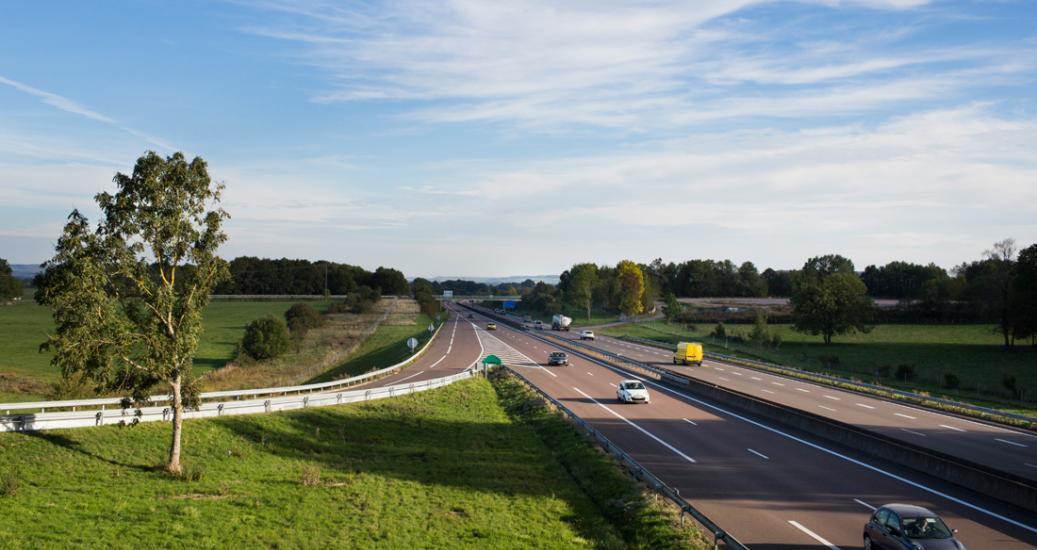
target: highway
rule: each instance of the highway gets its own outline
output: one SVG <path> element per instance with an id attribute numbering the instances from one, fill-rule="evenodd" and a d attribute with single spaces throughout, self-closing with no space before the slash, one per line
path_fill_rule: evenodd
<path id="1" fill-rule="evenodd" d="M 652 393 L 652 402 L 647 405 L 620 404 L 615 397 L 615 386 L 620 380 L 637 377 L 570 353 L 571 366 L 545 368 L 547 354 L 556 348 L 501 323 L 495 333 L 476 328 L 484 353 L 494 353 L 606 435 L 712 519 L 750 547 L 770 550 L 781 548 L 862 548 L 862 529 L 873 507 L 897 501 L 925 506 L 942 516 L 970 549 L 1034 548 L 1037 542 L 1037 516 L 913 471 L 860 457 L 774 425 L 763 423 L 645 379 Z"/>
<path id="2" fill-rule="evenodd" d="M 757 370 L 721 362 L 706 360 L 702 367 L 672 365 L 673 352 L 655 347 L 598 335 L 597 340 L 589 343 L 595 347 L 686 376 L 859 427 L 1037 481 L 1037 436 L 1024 431 L 971 420 L 957 416 L 894 402 L 832 387 L 761 372 Z M 579 340 L 579 330 L 550 333 L 555 336 Z"/>
<path id="3" fill-rule="evenodd" d="M 397 373 L 363 385 L 356 386 L 357 389 L 368 387 L 381 387 L 398 384 L 419 382 L 424 380 L 452 375 L 462 371 L 473 365 L 484 356 L 474 325 L 462 313 L 452 312 L 436 338 L 421 357 Z"/>

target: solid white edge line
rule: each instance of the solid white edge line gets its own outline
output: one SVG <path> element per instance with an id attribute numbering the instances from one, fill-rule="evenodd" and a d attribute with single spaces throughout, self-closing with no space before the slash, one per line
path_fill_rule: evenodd
<path id="1" fill-rule="evenodd" d="M 857 503 L 871 510 L 871 511 L 875 511 L 877 508 L 859 499 L 855 498 L 853 500 Z"/>
<path id="2" fill-rule="evenodd" d="M 842 550 L 838 547 L 797 522 L 792 520 L 788 520 L 789 523 L 804 533 L 818 542 L 826 546 L 831 550 Z"/>
<path id="3" fill-rule="evenodd" d="M 747 448 L 747 451 L 756 455 L 766 460 L 769 460 L 769 457 L 751 448 Z"/>
<path id="4" fill-rule="evenodd" d="M 409 379 L 419 375 L 425 372 L 425 370 L 423 370 L 418 372 L 404 378 L 396 380 L 395 383 L 401 383 Z"/>
<path id="5" fill-rule="evenodd" d="M 639 376 L 624 370 L 598 363 L 601 366 L 651 385 L 661 390 L 681 397 L 687 400 L 728 415 L 732 417 L 843 460 L 859 466 L 947 500 L 1032 533 L 1037 534 L 1037 528 L 1018 521 L 984 508 L 907 478 L 881 469 L 868 463 L 861 461 L 769 426 L 670 388 L 651 380 Z"/>
<path id="6" fill-rule="evenodd" d="M 574 387 L 572 388 L 581 394 L 610 413 L 643 433 L 667 448 L 690 463 L 696 463 L 696 461 L 660 438 L 633 422 L 609 408 L 578 388 Z"/>

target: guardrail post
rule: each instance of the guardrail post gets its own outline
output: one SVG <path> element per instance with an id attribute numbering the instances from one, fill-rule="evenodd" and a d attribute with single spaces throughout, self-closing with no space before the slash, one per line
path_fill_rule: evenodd
<path id="1" fill-rule="evenodd" d="M 95 415 L 95 426 L 99 426 L 103 424 L 103 413 L 102 411 L 98 411 Z"/>
<path id="2" fill-rule="evenodd" d="M 309 400 L 309 396 L 305 396 L 303 399 L 303 408 L 306 408 L 308 405 Z"/>
<path id="3" fill-rule="evenodd" d="M 336 403 L 341 405 L 343 397 L 342 393 L 338 393 L 337 395 L 336 393 Z"/>
<path id="4" fill-rule="evenodd" d="M 268 399 L 264 401 L 264 408 L 267 413 L 271 412 L 271 400 Z"/>
<path id="5" fill-rule="evenodd" d="M 218 416 L 222 416 L 222 414 L 224 409 L 224 405 L 223 403 L 219 403 L 217 409 Z"/>

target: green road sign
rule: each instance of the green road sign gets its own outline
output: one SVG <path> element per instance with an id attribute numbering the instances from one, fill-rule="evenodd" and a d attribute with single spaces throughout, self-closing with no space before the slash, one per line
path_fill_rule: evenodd
<path id="1" fill-rule="evenodd" d="M 495 355 L 492 354 L 485 357 L 481 362 L 485 365 L 502 365 L 501 359 Z"/>

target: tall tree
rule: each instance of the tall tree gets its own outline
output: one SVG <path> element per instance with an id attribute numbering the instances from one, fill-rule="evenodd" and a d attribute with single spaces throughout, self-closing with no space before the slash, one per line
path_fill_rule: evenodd
<path id="1" fill-rule="evenodd" d="M 1037 244 L 1033 244 L 1019 252 L 1017 263 L 1017 273 L 1015 283 L 1016 287 L 1017 307 L 1013 332 L 1017 338 L 1030 337 L 1033 344 L 1037 344 Z"/>
<path id="2" fill-rule="evenodd" d="M 866 325 L 873 307 L 871 299 L 867 295 L 867 289 L 863 282 L 854 273 L 836 272 L 819 280 L 812 279 L 801 282 L 792 297 L 793 313 L 796 330 L 816 335 L 822 335 L 825 344 L 830 344 L 834 335 L 850 333 L 856 330 L 865 332 L 869 330 Z"/>
<path id="3" fill-rule="evenodd" d="M 57 244 L 55 256 L 47 262 L 36 297 L 40 303 L 52 307 L 56 330 L 42 346 L 55 352 L 52 361 L 66 377 L 81 374 L 96 382 L 99 392 L 130 391 L 126 405 L 145 406 L 156 384 L 170 392 L 172 404 L 172 436 L 167 467 L 170 473 L 180 474 L 181 435 L 185 408 L 197 406 L 198 396 L 192 361 L 202 328 L 202 312 L 215 285 L 228 276 L 227 264 L 216 255 L 217 248 L 227 239 L 221 224 L 229 215 L 218 206 L 223 186 L 211 182 L 204 159 L 197 157 L 188 163 L 181 152 L 164 159 L 151 151 L 138 159 L 131 175 L 117 173 L 114 179 L 118 189 L 114 195 L 104 192 L 95 196 L 103 216 L 94 232 L 86 218 L 73 210 Z"/>
<path id="4" fill-rule="evenodd" d="M 830 254 L 819 256 L 808 259 L 801 271 L 803 278 L 817 281 L 836 273 L 855 273 L 854 269 L 854 265 L 852 261 L 838 254 Z"/>
<path id="5" fill-rule="evenodd" d="M 18 279 L 14 277 L 11 267 L 5 259 L 0 258 L 0 301 L 12 300 L 22 295 L 22 283 Z"/>
<path id="6" fill-rule="evenodd" d="M 573 305 L 581 308 L 586 311 L 587 319 L 591 319 L 591 315 L 593 296 L 593 291 L 598 279 L 598 269 L 596 265 L 592 263 L 583 263 L 574 265 L 569 271 L 566 294 L 568 298 Z"/>
<path id="7" fill-rule="evenodd" d="M 1014 258 L 1016 251 L 1014 239 L 1008 238 L 994 244 L 992 249 L 985 251 L 984 255 L 989 261 L 993 269 L 988 272 L 989 276 L 986 282 L 990 287 L 990 295 L 994 300 L 993 307 L 998 313 L 999 322 L 998 331 L 1002 333 L 1005 347 L 1011 347 L 1015 344 L 1012 335 L 1013 322 L 1016 268 Z"/>
<path id="8" fill-rule="evenodd" d="M 639 265 L 629 260 L 622 260 L 617 266 L 616 270 L 620 291 L 620 299 L 619 306 L 620 312 L 626 315 L 636 315 L 644 312 L 642 300 L 645 289 L 644 277 Z"/>

